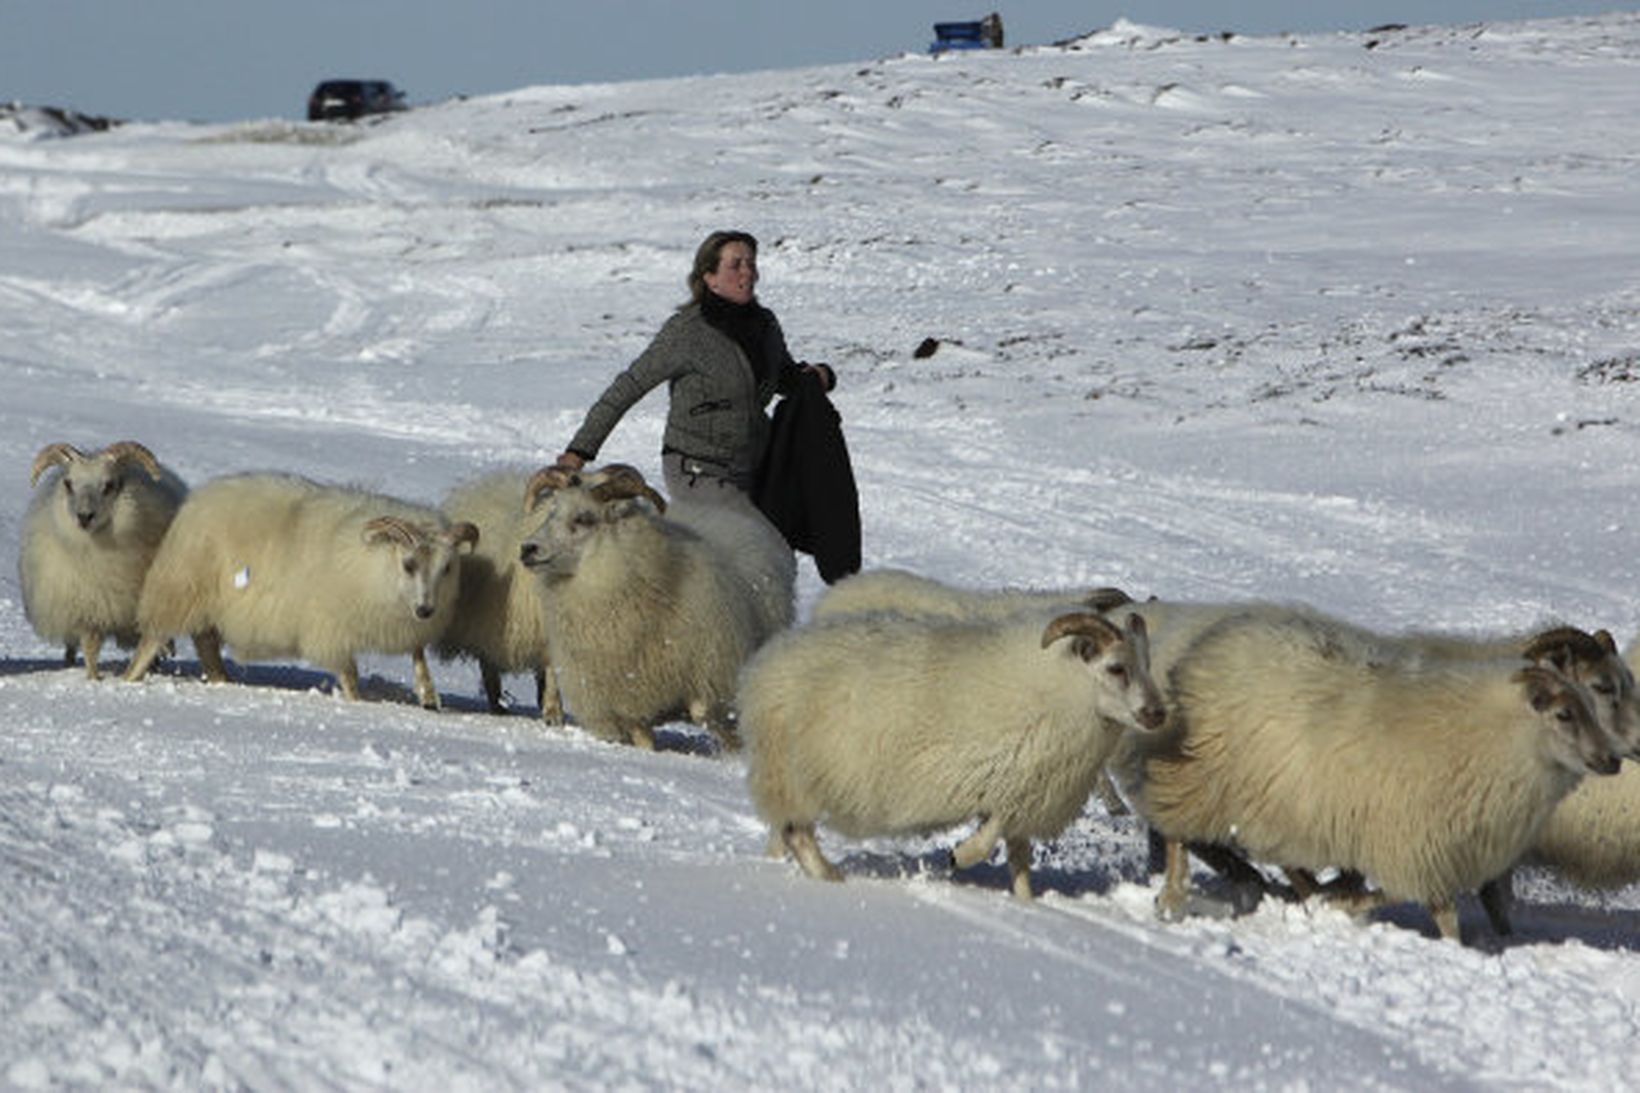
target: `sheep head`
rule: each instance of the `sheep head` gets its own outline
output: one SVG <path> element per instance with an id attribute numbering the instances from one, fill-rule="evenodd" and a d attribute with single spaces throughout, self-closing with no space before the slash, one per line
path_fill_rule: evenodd
<path id="1" fill-rule="evenodd" d="M 1086 664 L 1101 698 L 1100 706 L 1107 720 L 1124 729 L 1148 732 L 1161 728 L 1166 720 L 1166 708 L 1160 691 L 1150 676 L 1148 634 L 1143 618 L 1130 612 L 1119 627 L 1095 611 L 1079 611 L 1060 615 L 1047 624 L 1040 641 L 1043 649 L 1069 638 L 1073 654 Z"/>
<path id="2" fill-rule="evenodd" d="M 1587 688 L 1593 701 L 1596 718 L 1621 756 L 1640 759 L 1640 699 L 1633 674 L 1620 652 L 1611 634 L 1603 629 L 1591 634 L 1572 626 L 1559 626 L 1547 630 L 1533 637 L 1522 652 L 1524 658 L 1538 665 L 1551 665 Z"/>
<path id="3" fill-rule="evenodd" d="M 1510 678 L 1523 689 L 1526 700 L 1541 719 L 1548 758 L 1574 773 L 1615 774 L 1621 762 L 1607 732 L 1599 723 L 1594 700 L 1588 689 L 1552 664 L 1536 664 L 1517 670 Z"/>
<path id="4" fill-rule="evenodd" d="M 470 523 L 461 523 L 448 528 L 431 527 L 396 516 L 386 515 L 370 519 L 363 526 L 361 537 L 367 547 L 393 551 L 393 573 L 400 599 L 417 619 L 426 620 L 437 614 L 441 607 L 452 602 L 456 591 L 459 559 L 463 546 L 469 549 L 478 541 L 478 529 Z"/>
<path id="5" fill-rule="evenodd" d="M 120 441 L 88 455 L 65 442 L 46 445 L 36 455 L 31 470 L 31 485 L 38 485 L 41 476 L 53 467 L 61 469 L 63 515 L 88 534 L 96 534 L 109 524 L 115 504 L 124 492 L 131 467 L 139 467 L 149 478 L 158 481 L 163 473 L 156 458 L 146 447 L 134 441 Z"/>
<path id="6" fill-rule="evenodd" d="M 573 576 L 585 551 L 607 530 L 631 519 L 646 519 L 665 509 L 665 499 L 647 484 L 638 470 L 624 464 L 610 464 L 586 474 L 558 466 L 547 467 L 534 474 L 525 490 L 525 512 L 543 511 L 540 525 L 520 546 L 519 563 L 546 580 L 563 580 Z"/>

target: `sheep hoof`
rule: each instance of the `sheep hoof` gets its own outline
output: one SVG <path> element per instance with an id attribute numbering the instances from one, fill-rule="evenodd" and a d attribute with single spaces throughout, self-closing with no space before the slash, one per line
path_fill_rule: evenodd
<path id="1" fill-rule="evenodd" d="M 1182 922 L 1187 916 L 1188 895 L 1164 891 L 1156 896 L 1155 905 L 1157 917 L 1166 922 Z"/>

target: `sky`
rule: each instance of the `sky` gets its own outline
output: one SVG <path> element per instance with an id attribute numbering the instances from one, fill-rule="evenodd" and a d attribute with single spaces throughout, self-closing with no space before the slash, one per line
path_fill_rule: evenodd
<path id="1" fill-rule="evenodd" d="M 488 714 L 473 661 L 434 657 L 440 711 L 410 697 L 410 657 L 365 651 L 361 702 L 343 701 L 329 672 L 228 636 L 233 683 L 204 684 L 190 639 L 142 684 L 116 679 L 129 654 L 107 646 L 97 682 L 30 622 L 19 572 L 32 462 L 45 445 L 139 440 L 195 488 L 220 475 L 275 469 L 434 503 L 475 474 L 548 462 L 682 297 L 690 255 L 709 227 L 744 226 L 761 237 L 759 297 L 777 312 L 794 355 L 829 364 L 860 494 L 864 560 L 975 588 L 1122 588 L 1150 605 L 1153 673 L 1166 680 L 1171 602 L 1293 600 L 1376 630 L 1508 636 L 1556 619 L 1640 645 L 1640 291 L 1634 169 L 1640 142 L 1640 14 L 1377 34 L 1196 40 L 1125 24 L 1067 47 L 936 63 L 910 55 L 851 65 L 516 91 L 345 127 L 278 121 L 137 125 L 58 139 L 37 109 L 0 118 L 0 1090 L 261 1090 L 1061 1093 L 1068 1090 L 1587 1093 L 1632 1089 L 1640 1034 L 1640 854 L 1606 892 L 1574 885 L 1564 856 L 1519 870 L 1515 937 L 1497 938 L 1465 895 L 1466 945 L 1437 940 L 1427 911 L 1405 902 L 1359 923 L 1337 908 L 1269 899 L 1236 919 L 1204 864 L 1185 921 L 1158 920 L 1143 823 L 1097 802 L 1034 851 L 1032 904 L 1011 898 L 1002 860 L 954 871 L 950 851 L 973 825 L 900 837 L 819 839 L 847 879 L 827 885 L 768 855 L 743 756 L 719 753 L 701 729 L 669 722 L 652 754 L 541 723 L 529 674 L 507 675 L 508 715 Z M 1521 848 L 1532 812 L 1469 816 L 1477 764 L 1425 762 L 1423 823 L 1397 794 L 1374 802 L 1417 847 L 1479 820 L 1500 845 Z M 598 454 L 656 477 L 668 397 L 658 389 L 632 408 Z M 1291 808 L 1415 781 L 1322 769 Z M 1640 763 L 1576 791 L 1639 823 Z M 222 588 L 261 589 L 272 560 L 216 567 Z M 801 558 L 795 599 L 805 625 L 824 587 Z M 957 717 L 968 686 L 1017 685 L 999 669 L 941 697 Z M 1640 847 L 1634 826 L 1585 847 Z M 489 522 L 479 545 L 504 557 L 505 532 Z M 1407 730 L 1396 754 L 1428 758 Z"/>
<path id="2" fill-rule="evenodd" d="M 319 79 L 336 76 L 379 77 L 394 80 L 414 104 L 543 84 L 590 83 L 870 60 L 927 48 L 934 21 L 977 18 L 994 9 L 1002 15 L 1008 45 L 1039 45 L 1076 37 L 1120 19 L 1202 33 L 1228 30 L 1249 34 L 1368 28 L 1391 22 L 1456 24 L 1625 10 L 1620 0 L 1252 0 L 1234 5 L 1197 0 L 1106 1 L 1046 0 L 987 7 L 981 2 L 834 0 L 824 4 L 743 0 L 609 0 L 571 4 L 521 0 L 284 0 L 278 3 L 223 3 L 218 0 L 0 0 L 0 100 L 61 107 L 115 118 L 216 121 L 303 115 L 307 94 Z"/>

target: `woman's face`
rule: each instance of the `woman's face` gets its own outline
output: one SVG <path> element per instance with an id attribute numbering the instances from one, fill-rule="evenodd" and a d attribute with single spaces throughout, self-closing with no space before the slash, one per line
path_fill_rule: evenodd
<path id="1" fill-rule="evenodd" d="M 736 241 L 726 244 L 720 252 L 717 270 L 704 274 L 703 279 L 708 289 L 716 295 L 730 302 L 743 305 L 752 302 L 758 277 L 755 251 L 743 242 Z"/>

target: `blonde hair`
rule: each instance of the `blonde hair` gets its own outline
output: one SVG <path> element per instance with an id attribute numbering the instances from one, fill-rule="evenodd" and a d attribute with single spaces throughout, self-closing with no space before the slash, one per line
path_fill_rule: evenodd
<path id="1" fill-rule="evenodd" d="M 723 249 L 734 242 L 747 245 L 755 258 L 758 248 L 757 240 L 749 233 L 737 230 L 720 230 L 711 232 L 697 249 L 690 274 L 687 281 L 690 293 L 690 303 L 698 303 L 707 291 L 704 276 L 717 270 Z"/>

